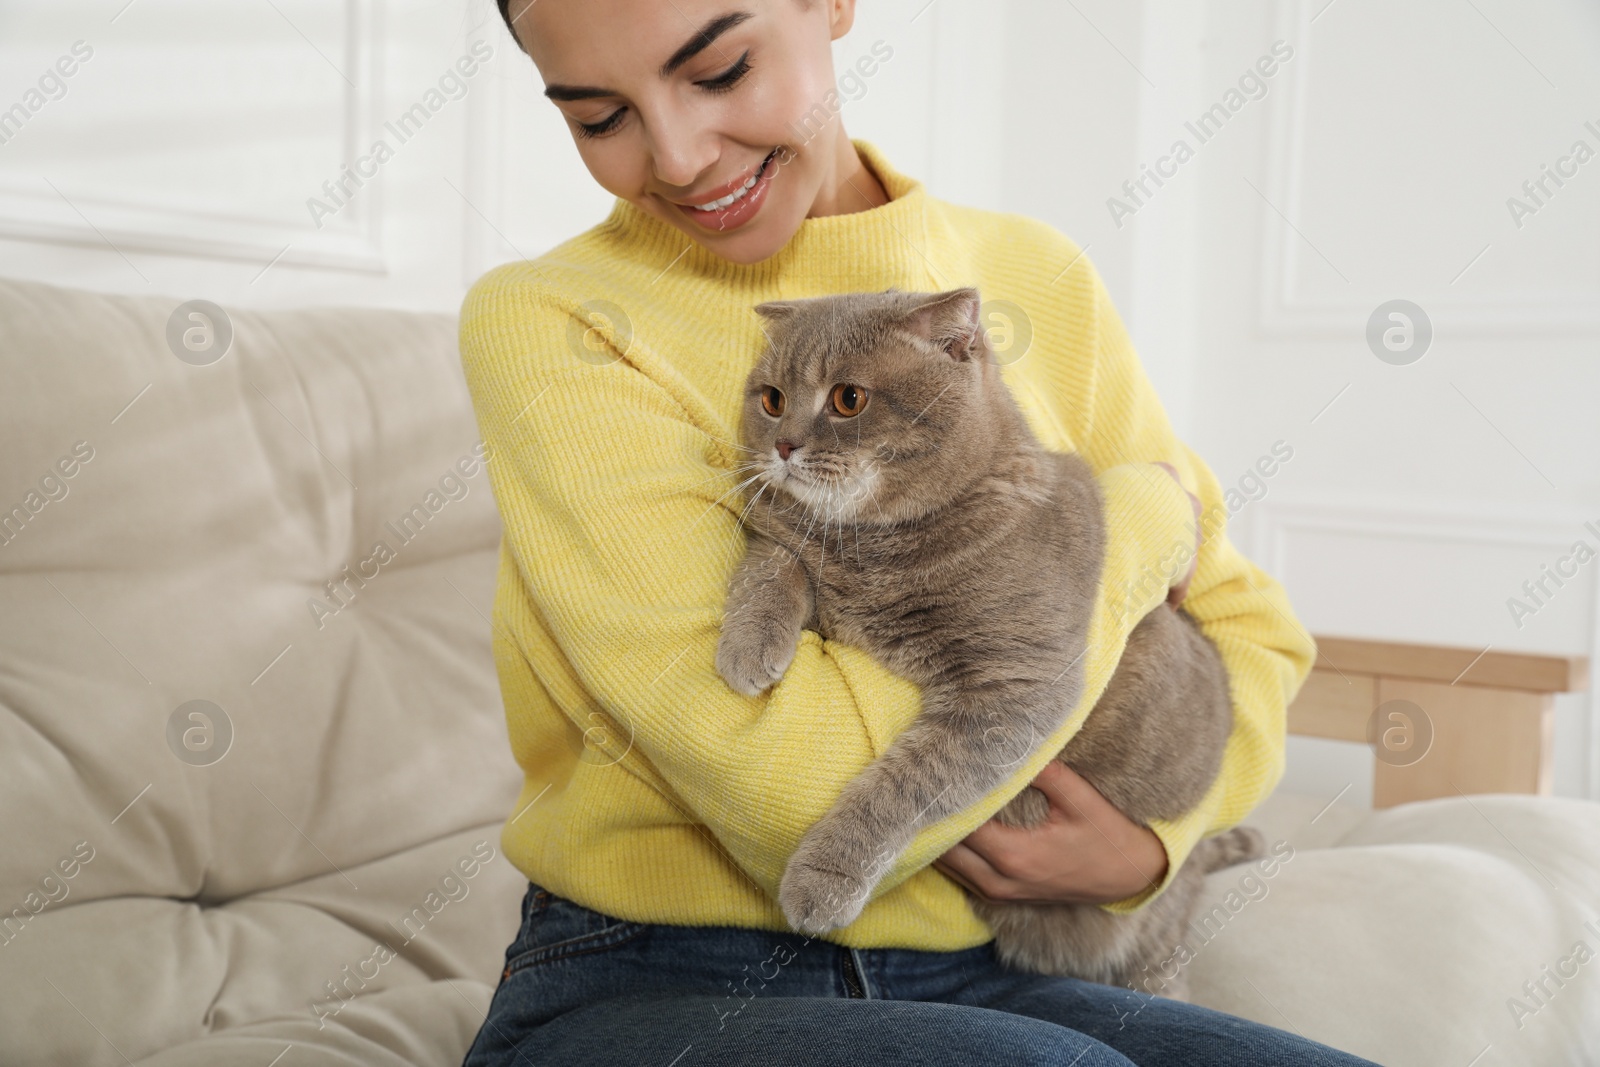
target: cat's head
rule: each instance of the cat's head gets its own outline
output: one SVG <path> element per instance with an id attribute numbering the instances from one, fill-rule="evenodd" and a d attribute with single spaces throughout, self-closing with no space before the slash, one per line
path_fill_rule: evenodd
<path id="1" fill-rule="evenodd" d="M 998 367 L 979 321 L 980 293 L 971 287 L 936 293 L 885 291 L 766 303 L 756 306 L 770 343 L 747 380 L 741 426 L 744 458 L 758 476 L 751 493 L 763 486 L 781 503 L 798 502 L 798 513 L 839 522 L 896 522 L 922 517 L 948 502 L 991 468 L 997 450 L 1013 438 L 1019 413 L 999 378 Z"/>

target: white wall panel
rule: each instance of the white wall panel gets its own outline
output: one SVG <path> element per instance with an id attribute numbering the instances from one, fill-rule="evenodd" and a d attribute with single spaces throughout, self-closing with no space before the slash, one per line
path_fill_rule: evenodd
<path id="1" fill-rule="evenodd" d="M 371 0 L 302 1 L 235 9 L 194 0 L 149 0 L 112 20 L 84 18 L 86 5 L 6 5 L 2 66 L 11 76 L 6 102 L 24 101 L 28 85 L 64 56 L 78 61 L 63 94 L 12 128 L 0 154 L 0 235 L 120 253 L 136 282 L 144 278 L 136 253 L 157 253 L 221 259 L 381 271 L 380 204 L 375 191 L 313 228 L 304 203 L 374 140 L 382 91 L 382 23 Z"/>
<path id="2" fill-rule="evenodd" d="M 1264 215 L 1262 326 L 1273 335 L 1338 337 L 1360 327 L 1375 304 L 1400 295 L 1423 305 L 1441 331 L 1491 331 L 1508 336 L 1600 332 L 1600 123 L 1600 81 L 1593 76 L 1600 47 L 1600 17 L 1592 4 L 1540 3 L 1547 18 L 1537 32 L 1528 26 L 1528 6 L 1423 0 L 1400 5 L 1351 0 L 1323 13 L 1324 0 L 1298 0 L 1278 7 L 1284 33 L 1300 43 L 1297 59 L 1285 68 L 1283 91 L 1273 97 L 1272 149 L 1263 193 L 1279 211 Z M 1563 25 L 1566 36 L 1588 54 L 1569 69 L 1547 36 Z M 1502 23 L 1524 37 L 1524 48 L 1502 36 Z"/>

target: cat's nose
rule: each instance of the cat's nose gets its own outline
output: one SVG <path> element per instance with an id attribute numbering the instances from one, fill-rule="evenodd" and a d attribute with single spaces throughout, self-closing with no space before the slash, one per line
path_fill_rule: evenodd
<path id="1" fill-rule="evenodd" d="M 787 460 L 791 452 L 799 446 L 784 440 L 778 440 L 775 446 L 782 460 Z"/>

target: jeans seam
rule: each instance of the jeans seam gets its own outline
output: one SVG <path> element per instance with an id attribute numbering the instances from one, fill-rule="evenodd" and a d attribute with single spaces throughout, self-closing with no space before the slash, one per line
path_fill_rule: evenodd
<path id="1" fill-rule="evenodd" d="M 560 960 L 615 948 L 632 940 L 648 930 L 648 924 L 624 924 L 593 934 L 587 934 L 550 945 L 532 948 L 518 956 L 507 964 L 503 977 L 508 978 L 513 974 L 529 968 Z"/>

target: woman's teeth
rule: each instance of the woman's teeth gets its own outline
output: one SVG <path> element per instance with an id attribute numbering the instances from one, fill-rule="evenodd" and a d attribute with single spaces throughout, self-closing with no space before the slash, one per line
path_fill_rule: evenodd
<path id="1" fill-rule="evenodd" d="M 721 198 L 702 205 L 693 205 L 694 210 L 705 211 L 719 211 L 742 199 L 755 185 L 761 178 L 774 153 L 769 153 L 757 170 L 744 184 L 733 192 Z"/>

